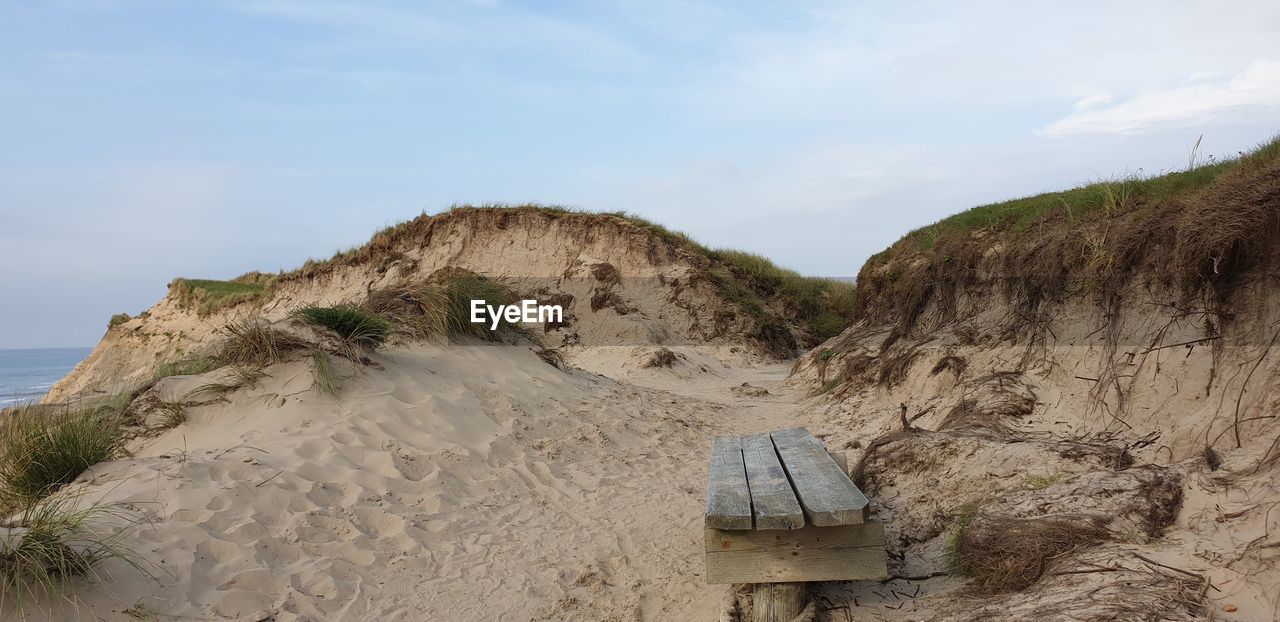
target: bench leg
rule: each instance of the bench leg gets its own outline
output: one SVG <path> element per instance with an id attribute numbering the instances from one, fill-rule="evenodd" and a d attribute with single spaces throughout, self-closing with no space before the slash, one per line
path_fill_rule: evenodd
<path id="1" fill-rule="evenodd" d="M 813 618 L 813 607 L 808 598 L 807 583 L 800 582 L 792 583 L 762 583 L 753 585 L 753 622 L 811 622 Z"/>

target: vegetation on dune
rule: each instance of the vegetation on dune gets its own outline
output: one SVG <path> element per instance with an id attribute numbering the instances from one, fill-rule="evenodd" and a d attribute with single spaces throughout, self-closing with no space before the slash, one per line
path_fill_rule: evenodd
<path id="1" fill-rule="evenodd" d="M 310 357 L 311 361 L 314 387 L 320 393 L 331 398 L 338 398 L 339 388 L 333 374 L 331 357 L 327 352 L 317 351 L 312 353 Z"/>
<path id="2" fill-rule="evenodd" d="M 229 365 L 253 368 L 259 368 L 282 362 L 290 353 L 305 349 L 310 345 L 307 341 L 300 337 L 277 328 L 258 318 L 244 318 L 227 323 L 223 328 L 226 338 L 213 356 L 223 366 Z"/>
<path id="3" fill-rule="evenodd" d="M 388 320 L 395 331 L 406 338 L 421 339 L 447 334 L 450 322 L 448 297 L 445 288 L 433 283 L 423 282 L 400 285 L 371 292 L 363 305 L 366 310 Z"/>
<path id="4" fill-rule="evenodd" d="M 1078 188 L 977 207 L 911 232 L 864 264 L 857 281 L 856 310 L 858 317 L 879 322 L 896 322 L 901 330 L 910 330 L 930 306 L 942 321 L 956 314 L 959 291 L 983 285 L 997 285 L 1029 314 L 1041 302 L 1059 298 L 1072 291 L 1113 292 L 1139 270 L 1188 294 L 1208 291 L 1224 301 L 1244 271 L 1275 259 L 1280 236 L 1280 138 L 1232 160 L 1203 164 L 1193 161 L 1188 170 L 1151 177 L 1134 176 L 1082 186 Z"/>
<path id="5" fill-rule="evenodd" d="M 838 334 L 854 320 L 855 289 L 853 284 L 832 279 L 804 276 L 795 271 L 780 267 L 760 255 L 728 249 L 707 251 L 711 258 L 727 266 L 737 275 L 753 285 L 754 296 L 736 296 L 744 307 L 750 310 L 763 307 L 760 296 L 780 298 L 793 306 L 797 319 L 808 328 L 815 341 L 824 341 Z M 726 285 L 722 285 L 722 291 L 730 288 Z"/>
<path id="6" fill-rule="evenodd" d="M 108 559 L 120 560 L 140 572 L 147 573 L 137 552 L 122 543 L 123 537 L 141 521 L 123 506 L 108 504 L 81 504 L 81 494 L 60 495 L 26 507 L 5 525 L 5 535 L 0 536 L 0 607 L 6 607 L 15 602 L 19 611 L 25 599 L 59 597 L 61 584 L 73 578 L 101 579 L 97 566 Z"/>
<path id="7" fill-rule="evenodd" d="M 954 573 L 971 578 L 973 587 L 979 592 L 996 593 L 1023 590 L 1038 581 L 1054 560 L 1077 550 L 1109 539 L 1110 533 L 1105 526 L 1105 520 L 1093 515 L 1055 515 L 1032 518 L 1019 518 L 983 515 L 970 512 L 955 528 L 947 552 Z"/>
<path id="8" fill-rule="evenodd" d="M 182 308 L 194 310 L 201 316 L 205 316 L 221 309 L 247 302 L 260 302 L 267 297 L 274 281 L 274 277 L 257 273 L 250 273 L 229 281 L 202 279 L 176 278 L 169 285 L 170 295 L 175 297 Z"/>
<path id="9" fill-rule="evenodd" d="M 500 341 L 511 338 L 523 338 L 537 341 L 535 335 L 527 328 L 500 317 L 497 330 L 492 331 L 486 326 L 470 322 L 471 311 L 470 306 L 472 300 L 483 300 L 491 306 L 519 304 L 520 296 L 509 287 L 498 281 L 464 270 L 445 270 L 433 275 L 432 280 L 442 286 L 446 303 L 446 324 L 449 335 L 453 337 L 465 336 L 490 341 Z"/>
<path id="10" fill-rule="evenodd" d="M 218 358 L 210 354 L 192 354 L 161 363 L 157 367 L 154 373 L 155 379 L 185 375 L 196 375 L 209 372 L 224 365 Z"/>
<path id="11" fill-rule="evenodd" d="M 306 322 L 315 326 L 320 326 L 331 330 L 348 343 L 359 346 L 376 347 L 382 345 L 390 335 L 392 327 L 388 320 L 370 311 L 354 305 L 323 306 L 306 306 L 295 313 Z"/>
<path id="12" fill-rule="evenodd" d="M 449 219 L 478 214 L 490 215 L 498 219 L 498 227 L 507 226 L 507 219 L 531 215 L 555 219 L 566 218 L 595 219 L 594 226 L 612 221 L 621 227 L 645 232 L 667 247 L 667 252 L 685 252 L 707 260 L 709 277 L 725 297 L 757 321 L 760 326 L 759 338 L 767 343 L 781 339 L 781 333 L 789 332 L 788 321 L 798 322 L 809 335 L 809 341 L 816 342 L 836 334 L 852 320 L 854 290 L 851 284 L 829 279 L 806 277 L 794 271 L 778 267 L 760 255 L 726 249 L 710 249 L 688 236 L 628 212 L 590 212 L 567 207 L 529 204 L 516 206 L 498 205 L 460 205 L 440 214 L 423 216 L 377 231 L 365 245 L 339 252 L 327 260 L 308 260 L 300 269 L 279 274 L 279 281 L 317 278 L 339 267 L 365 263 L 380 266 L 404 257 L 400 248 L 429 245 L 436 226 Z M 420 299 L 430 298 L 425 291 L 409 294 Z M 782 347 L 789 355 L 794 343 Z"/>
<path id="13" fill-rule="evenodd" d="M 124 452 L 122 431 L 123 423 L 123 407 L 119 399 L 52 408 L 33 405 L 8 410 L 0 422 L 0 502 L 10 509 L 27 507 L 72 481 L 87 469 L 100 462 L 112 459 Z"/>
<path id="14" fill-rule="evenodd" d="M 112 316 L 109 321 L 108 329 L 112 329 L 133 319 L 128 313 L 120 313 Z"/>

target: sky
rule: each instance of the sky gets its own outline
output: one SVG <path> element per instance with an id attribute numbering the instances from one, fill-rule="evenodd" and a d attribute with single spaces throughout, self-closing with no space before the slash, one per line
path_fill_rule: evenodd
<path id="1" fill-rule="evenodd" d="M 1152 174 L 1187 167 L 1191 147 L 1202 137 L 1200 156 L 1230 157 L 1280 132 L 1280 6 L 1278 2 L 1061 2 L 714 2 L 665 0 L 576 2 L 280 0 L 65 0 L 0 3 L 0 348 L 85 346 L 97 343 L 112 313 L 137 313 L 159 300 L 172 277 L 229 278 L 250 270 L 288 269 L 362 242 L 381 227 L 460 203 L 544 203 L 640 214 L 716 247 L 743 248 L 810 275 L 845 277 L 906 232 L 972 206 L 1128 174 Z"/>

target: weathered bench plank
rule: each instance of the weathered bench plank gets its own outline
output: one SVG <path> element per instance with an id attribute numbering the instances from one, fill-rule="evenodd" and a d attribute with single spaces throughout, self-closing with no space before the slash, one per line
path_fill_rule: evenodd
<path id="1" fill-rule="evenodd" d="M 752 516 L 751 501 L 745 469 L 741 441 L 738 437 L 718 437 L 713 440 L 707 499 L 707 508 L 705 518 L 705 527 L 728 530 L 752 530 Z"/>
<path id="2" fill-rule="evenodd" d="M 868 522 L 863 524 L 831 528 L 807 527 L 790 531 L 732 530 L 704 529 L 704 544 L 706 552 L 718 552 L 768 550 L 785 551 L 812 548 L 847 548 L 867 546 L 885 546 L 883 523 Z"/>
<path id="3" fill-rule="evenodd" d="M 880 580 L 887 577 L 887 561 L 883 524 L 875 522 L 837 527 L 817 527 L 810 525 L 798 530 L 782 531 L 732 531 L 707 529 L 705 539 L 707 584 L 793 582 L 848 580 Z"/>
<path id="4" fill-rule="evenodd" d="M 799 427 L 773 432 L 771 437 L 810 524 L 821 527 L 859 524 L 864 522 L 869 501 L 806 428 Z"/>
<path id="5" fill-rule="evenodd" d="M 769 433 L 742 437 L 742 448 L 751 502 L 755 519 L 755 530 L 784 530 L 797 529 L 804 526 L 804 516 L 799 503 L 779 459 Z"/>

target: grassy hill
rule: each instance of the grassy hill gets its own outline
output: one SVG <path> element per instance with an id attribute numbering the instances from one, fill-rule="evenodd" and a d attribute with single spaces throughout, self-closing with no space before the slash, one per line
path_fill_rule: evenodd
<path id="1" fill-rule="evenodd" d="M 1241 274 L 1274 258 L 1280 245 L 1280 139 L 1273 139 L 1238 157 L 1154 177 L 1128 177 L 973 208 L 909 233 L 862 266 L 857 282 L 857 316 L 872 321 L 896 322 L 904 329 L 912 328 L 928 306 L 934 304 L 943 320 L 955 312 L 956 292 L 972 287 L 993 287 L 1027 309 L 1074 292 L 1091 291 L 1106 295 L 1139 272 L 1186 295 L 1209 291 L 1218 303 L 1226 303 Z"/>

